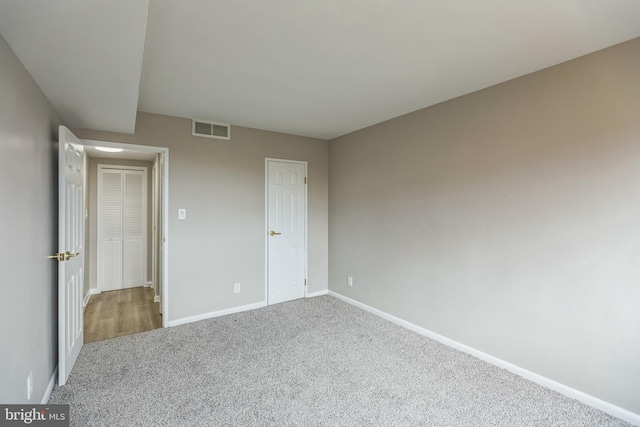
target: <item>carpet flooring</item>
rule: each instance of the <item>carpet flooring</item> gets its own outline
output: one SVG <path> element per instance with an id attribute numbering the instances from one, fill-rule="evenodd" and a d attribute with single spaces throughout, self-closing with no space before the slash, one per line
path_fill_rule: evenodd
<path id="1" fill-rule="evenodd" d="M 468 355 L 416 334 L 329 296 L 290 302 L 166 329 L 159 329 L 85 345 L 66 385 L 54 389 L 49 403 L 69 403 L 71 411 L 71 425 L 78 426 L 629 426 L 625 422 Z"/>

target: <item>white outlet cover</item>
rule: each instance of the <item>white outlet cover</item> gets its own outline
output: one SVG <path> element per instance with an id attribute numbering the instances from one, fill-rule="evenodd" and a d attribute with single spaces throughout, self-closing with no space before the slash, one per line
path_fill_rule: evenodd
<path id="1" fill-rule="evenodd" d="M 185 218 L 186 220 L 186 209 L 179 209 L 178 212 L 178 219 L 184 220 Z"/>
<path id="2" fill-rule="evenodd" d="M 353 285 L 353 278 L 352 276 L 348 276 L 348 280 L 347 282 L 348 286 L 352 287 Z"/>
<path id="3" fill-rule="evenodd" d="M 240 293 L 241 291 L 241 283 L 235 283 L 234 286 L 234 293 Z"/>

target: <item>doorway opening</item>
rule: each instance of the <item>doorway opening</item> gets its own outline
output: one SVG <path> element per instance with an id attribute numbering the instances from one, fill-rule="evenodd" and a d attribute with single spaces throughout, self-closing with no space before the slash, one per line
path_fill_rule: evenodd
<path id="1" fill-rule="evenodd" d="M 91 342 L 168 326 L 168 319 L 161 314 L 168 311 L 167 221 L 168 189 L 168 148 L 163 148 L 101 141 L 83 140 L 85 147 L 85 244 L 87 254 L 85 258 L 84 341 Z M 103 147 L 124 150 L 120 152 L 98 151 L 95 147 Z"/>

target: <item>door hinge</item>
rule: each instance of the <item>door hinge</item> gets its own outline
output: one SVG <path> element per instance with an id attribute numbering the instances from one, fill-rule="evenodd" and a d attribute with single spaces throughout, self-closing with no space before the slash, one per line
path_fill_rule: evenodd
<path id="1" fill-rule="evenodd" d="M 304 282 L 304 286 L 307 286 L 307 279 L 305 279 Z"/>
<path id="2" fill-rule="evenodd" d="M 304 178 L 304 183 L 307 184 L 307 177 Z"/>

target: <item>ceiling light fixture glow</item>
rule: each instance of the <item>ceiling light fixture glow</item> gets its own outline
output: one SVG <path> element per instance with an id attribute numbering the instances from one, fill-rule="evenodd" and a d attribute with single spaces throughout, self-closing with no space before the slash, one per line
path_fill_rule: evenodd
<path id="1" fill-rule="evenodd" d="M 105 152 L 114 153 L 121 152 L 124 150 L 120 148 L 102 147 L 95 147 L 96 150 Z"/>

